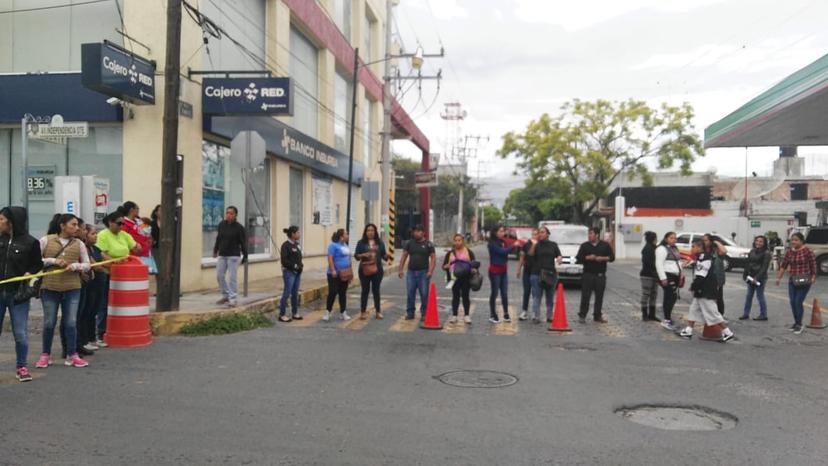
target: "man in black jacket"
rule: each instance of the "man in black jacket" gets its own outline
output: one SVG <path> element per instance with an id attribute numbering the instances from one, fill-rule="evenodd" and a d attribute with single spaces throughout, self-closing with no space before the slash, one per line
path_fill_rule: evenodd
<path id="1" fill-rule="evenodd" d="M 576 257 L 576 262 L 583 265 L 583 270 L 579 316 L 579 322 L 584 324 L 588 312 L 591 295 L 595 294 L 593 313 L 593 318 L 596 323 L 608 323 L 602 314 L 603 297 L 606 286 L 606 279 L 607 263 L 615 260 L 614 252 L 608 243 L 600 240 L 600 230 L 596 228 L 590 228 L 588 234 L 588 241 L 581 245 Z"/>
<path id="2" fill-rule="evenodd" d="M 43 265 L 39 242 L 28 233 L 26 208 L 21 207 L 5 207 L 0 212 L 0 281 L 25 275 L 34 274 L 40 271 Z M 9 311 L 15 343 L 17 375 L 18 381 L 25 382 L 33 380 L 27 368 L 29 299 L 23 299 L 19 296 L 15 296 L 22 282 L 15 282 L 0 286 L 0 332 L 2 330 L 6 309 Z"/>
<path id="3" fill-rule="evenodd" d="M 213 256 L 217 258 L 217 278 L 222 297 L 216 304 L 225 304 L 229 307 L 235 307 L 237 303 L 238 286 L 237 275 L 238 266 L 248 260 L 246 231 L 243 226 L 236 221 L 238 211 L 235 206 L 229 206 L 225 212 L 225 220 L 219 223 L 218 230 L 213 252 Z M 229 283 L 226 277 L 229 271 Z"/>

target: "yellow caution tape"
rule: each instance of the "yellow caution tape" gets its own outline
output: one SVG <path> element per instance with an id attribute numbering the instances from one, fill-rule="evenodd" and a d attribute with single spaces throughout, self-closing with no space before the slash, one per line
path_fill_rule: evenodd
<path id="1" fill-rule="evenodd" d="M 47 276 L 62 274 L 68 271 L 67 269 L 62 269 L 46 272 L 42 272 L 35 274 L 19 276 L 0 281 L 0 285 L 30 280 Z M 94 267 L 105 265 L 126 260 L 126 257 L 123 258 L 111 259 L 99 262 L 92 263 L 91 266 Z"/>

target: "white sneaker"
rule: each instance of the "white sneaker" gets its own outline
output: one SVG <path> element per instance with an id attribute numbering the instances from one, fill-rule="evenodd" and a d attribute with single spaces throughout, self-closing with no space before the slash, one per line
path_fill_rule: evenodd
<path id="1" fill-rule="evenodd" d="M 83 349 L 87 350 L 88 351 L 95 351 L 100 349 L 98 346 L 90 342 L 84 345 L 83 344 Z"/>
<path id="2" fill-rule="evenodd" d="M 675 329 L 673 325 L 671 320 L 664 320 L 661 322 L 661 326 L 666 329 L 671 331 L 675 331 Z"/>
<path id="3" fill-rule="evenodd" d="M 351 318 L 347 313 L 347 311 L 343 311 L 340 316 L 343 321 L 347 321 L 351 320 Z"/>
<path id="4" fill-rule="evenodd" d="M 452 324 L 456 323 L 458 319 L 457 316 L 452 315 L 449 319 L 448 322 Z"/>
<path id="5" fill-rule="evenodd" d="M 471 325 L 472 321 L 470 316 L 469 315 L 465 315 L 467 316 L 464 316 L 464 322 L 469 325 Z"/>
<path id="6" fill-rule="evenodd" d="M 445 288 L 445 289 L 450 290 L 452 289 L 455 283 L 455 281 L 454 280 L 450 280 L 447 284 Z"/>
<path id="7" fill-rule="evenodd" d="M 679 336 L 690 339 L 693 335 L 693 331 L 692 327 L 687 326 L 689 327 L 684 328 L 679 334 Z"/>
<path id="8" fill-rule="evenodd" d="M 322 320 L 326 322 L 330 320 L 331 312 L 326 310 L 322 318 Z"/>
<path id="9" fill-rule="evenodd" d="M 526 311 L 522 311 L 519 315 L 519 320 L 523 321 L 527 320 L 528 316 L 528 315 Z"/>
<path id="10" fill-rule="evenodd" d="M 103 339 L 99 339 L 96 341 L 96 345 L 100 348 L 104 348 L 108 347 L 108 345 Z"/>
<path id="11" fill-rule="evenodd" d="M 500 322 L 499 318 L 496 316 L 489 318 L 489 322 L 493 324 L 499 324 Z"/>
<path id="12" fill-rule="evenodd" d="M 723 331 L 722 339 L 722 343 L 730 340 L 734 338 L 734 333 L 728 328 Z"/>

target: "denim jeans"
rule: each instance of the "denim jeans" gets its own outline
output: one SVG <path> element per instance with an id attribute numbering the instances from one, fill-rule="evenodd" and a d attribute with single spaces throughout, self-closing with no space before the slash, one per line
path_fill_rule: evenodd
<path id="1" fill-rule="evenodd" d="M 535 318 L 540 319 L 540 307 L 542 298 L 545 297 L 546 301 L 546 319 L 550 321 L 553 317 L 554 301 L 555 292 L 557 285 L 557 277 L 552 285 L 548 287 L 541 287 L 540 275 L 531 275 L 530 279 L 532 290 L 533 303 L 532 307 L 532 311 Z"/>
<path id="2" fill-rule="evenodd" d="M 41 297 L 44 315 L 43 326 L 43 353 L 51 354 L 52 345 L 57 317 L 59 307 L 61 310 L 61 324 L 65 329 L 66 340 L 64 350 L 67 355 L 76 354 L 77 331 L 76 326 L 78 307 L 80 299 L 80 289 L 61 292 L 49 290 L 42 290 Z"/>
<path id="3" fill-rule="evenodd" d="M 232 303 L 237 300 L 238 288 L 237 271 L 242 259 L 241 256 L 219 256 L 216 269 L 218 283 L 222 296 Z M 226 277 L 229 271 L 229 284 Z"/>
<path id="4" fill-rule="evenodd" d="M 762 282 L 760 286 L 756 286 L 750 283 L 747 284 L 747 291 L 744 309 L 743 316 L 749 317 L 751 310 L 753 298 L 755 294 L 759 303 L 760 309 L 760 317 L 765 318 L 767 317 L 767 306 L 764 291 L 766 282 Z"/>
<path id="5" fill-rule="evenodd" d="M 27 363 L 28 347 L 28 318 L 30 306 L 29 300 L 19 304 L 14 303 L 14 292 L 0 291 L 0 333 L 2 333 L 3 323 L 7 308 L 10 314 L 12 330 L 15 342 L 16 364 L 16 368 L 26 367 Z"/>
<path id="6" fill-rule="evenodd" d="M 301 274 L 284 269 L 283 274 L 284 287 L 280 302 L 279 311 L 279 316 L 285 316 L 288 299 L 291 305 L 292 313 L 295 316 L 298 312 L 298 295 L 301 277 Z"/>
<path id="7" fill-rule="evenodd" d="M 407 298 L 407 305 L 406 310 L 407 316 L 413 318 L 415 314 L 415 304 L 416 294 L 419 292 L 421 303 L 421 316 L 425 315 L 428 296 L 428 289 L 430 280 L 427 274 L 427 270 L 409 270 L 406 276 Z"/>
<path id="8" fill-rule="evenodd" d="M 495 309 L 498 291 L 500 294 L 504 317 L 509 316 L 508 305 L 508 273 L 493 273 L 489 272 L 489 277 L 491 284 L 491 289 L 489 301 L 490 307 L 490 317 L 496 318 L 497 314 Z"/>
<path id="9" fill-rule="evenodd" d="M 802 322 L 804 314 L 804 307 L 803 305 L 806 297 L 810 289 L 810 285 L 799 288 L 795 287 L 792 282 L 789 282 L 788 287 L 790 304 L 791 306 L 796 325 L 802 325 Z"/>

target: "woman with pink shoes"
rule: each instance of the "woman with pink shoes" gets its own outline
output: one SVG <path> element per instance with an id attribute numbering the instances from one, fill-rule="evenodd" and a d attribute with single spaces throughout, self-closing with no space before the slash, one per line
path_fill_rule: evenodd
<path id="1" fill-rule="evenodd" d="M 47 235 L 40 239 L 40 243 L 45 271 L 64 269 L 64 273 L 42 277 L 41 298 L 44 313 L 43 326 L 43 350 L 35 366 L 37 368 L 45 368 L 52 364 L 51 353 L 52 345 L 59 307 L 61 312 L 61 324 L 65 331 L 66 343 L 64 350 L 66 357 L 64 362 L 65 366 L 84 367 L 88 366 L 88 362 L 80 357 L 77 350 L 77 316 L 82 284 L 81 273 L 90 270 L 90 262 L 87 249 L 83 242 L 76 237 L 79 226 L 77 217 L 71 214 L 62 214 L 57 221 L 60 233 Z"/>

